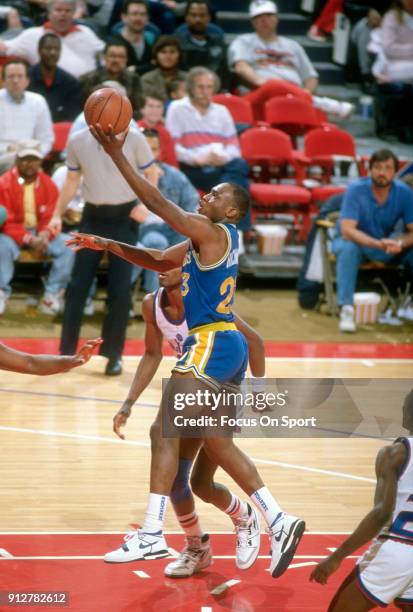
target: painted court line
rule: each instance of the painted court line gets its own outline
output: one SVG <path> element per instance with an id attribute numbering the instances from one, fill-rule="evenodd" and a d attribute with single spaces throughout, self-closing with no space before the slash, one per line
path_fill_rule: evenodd
<path id="1" fill-rule="evenodd" d="M 225 591 L 232 586 L 233 586 L 241 582 L 240 580 L 232 579 L 231 579 L 219 585 L 212 590 L 210 592 L 211 595 L 219 595 Z"/>
<path id="2" fill-rule="evenodd" d="M 136 446 L 149 448 L 151 443 L 131 440 L 121 440 L 114 437 L 108 437 L 69 433 L 27 428 L 22 428 L 7 426 L 0 426 L 0 431 L 8 431 L 18 433 L 25 433 L 56 437 L 93 441 L 104 442 L 126 446 Z M 275 461 L 276 460 L 266 460 L 251 457 L 251 460 L 258 464 L 269 465 L 309 472 L 347 479 L 371 483 L 376 483 L 376 480 L 369 478 L 346 473 L 315 468 L 301 465 Z"/>
<path id="3" fill-rule="evenodd" d="M 126 531 L 0 531 L 0 535 L 15 535 L 19 536 L 30 535 L 124 535 Z M 316 535 L 349 535 L 353 532 L 348 531 L 344 532 L 340 531 L 310 531 L 305 532 L 305 536 Z M 208 531 L 208 534 L 213 535 L 234 535 L 234 531 Z M 184 535 L 183 531 L 175 530 L 163 532 L 166 535 Z"/>
<path id="4" fill-rule="evenodd" d="M 0 557 L 0 561 L 43 560 L 49 561 L 52 560 L 60 561 L 71 560 L 103 560 L 103 555 L 45 555 L 13 556 L 10 553 L 10 557 Z M 295 555 L 293 559 L 325 559 L 329 555 Z M 213 555 L 214 560 L 235 560 L 237 556 L 233 555 Z M 257 558 L 266 560 L 270 559 L 270 555 L 258 555 Z M 354 555 L 346 557 L 348 559 L 359 559 L 359 556 Z"/>
<path id="5" fill-rule="evenodd" d="M 150 578 L 150 576 L 145 572 L 141 570 L 133 571 L 133 573 L 139 577 L 142 578 Z"/>

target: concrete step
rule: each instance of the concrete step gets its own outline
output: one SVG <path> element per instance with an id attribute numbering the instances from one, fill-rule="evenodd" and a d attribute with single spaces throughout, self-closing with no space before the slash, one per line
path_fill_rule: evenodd
<path id="1" fill-rule="evenodd" d="M 217 22 L 227 33 L 243 33 L 252 31 L 251 21 L 248 14 L 243 12 L 225 11 L 220 11 L 216 13 Z M 284 13 L 280 15 L 278 30 L 281 35 L 305 35 L 311 24 L 311 18 L 297 13 Z"/>
<path id="2" fill-rule="evenodd" d="M 250 0 L 210 0 L 210 4 L 213 10 L 218 11 L 248 12 Z M 300 10 L 301 0 L 277 0 L 277 5 L 279 13 L 295 11 L 299 12 Z"/>
<path id="3" fill-rule="evenodd" d="M 341 67 L 329 62 L 313 62 L 314 67 L 319 74 L 319 79 L 321 84 L 326 85 L 336 85 L 345 83 L 345 75 L 343 69 Z"/>
<path id="4" fill-rule="evenodd" d="M 307 54 L 312 62 L 330 62 L 332 58 L 333 46 L 332 42 L 321 43 L 315 42 L 311 40 L 306 36 L 292 36 L 292 38 L 298 42 L 305 50 Z"/>

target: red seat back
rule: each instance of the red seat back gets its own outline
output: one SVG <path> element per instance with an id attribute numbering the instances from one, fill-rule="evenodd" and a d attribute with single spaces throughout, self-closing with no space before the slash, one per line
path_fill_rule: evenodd
<path id="1" fill-rule="evenodd" d="M 290 94 L 284 97 L 278 97 L 268 100 L 265 105 L 265 120 L 271 125 L 284 130 L 292 135 L 304 134 L 309 130 L 319 126 L 320 122 L 312 105 L 306 101 Z"/>
<path id="2" fill-rule="evenodd" d="M 305 135 L 304 140 L 304 153 L 310 158 L 338 155 L 352 157 L 356 157 L 356 147 L 355 142 L 351 134 L 338 128 L 331 128 L 325 127 L 312 130 Z"/>
<path id="3" fill-rule="evenodd" d="M 69 132 L 71 128 L 72 124 L 71 122 L 58 122 L 53 124 L 54 133 L 55 139 L 53 147 L 53 152 L 61 152 L 65 150 L 68 138 Z"/>
<path id="4" fill-rule="evenodd" d="M 273 128 L 258 127 L 249 129 L 244 132 L 240 135 L 240 142 L 242 155 L 247 161 L 262 160 L 285 163 L 287 160 L 291 160 L 293 150 L 291 141 L 288 135 L 281 131 Z"/>
<path id="5" fill-rule="evenodd" d="M 252 125 L 254 122 L 252 111 L 250 103 L 246 100 L 244 98 L 226 93 L 222 94 L 217 94 L 212 98 L 215 103 L 224 105 L 230 112 L 235 122 L 240 123 L 244 123 Z"/>

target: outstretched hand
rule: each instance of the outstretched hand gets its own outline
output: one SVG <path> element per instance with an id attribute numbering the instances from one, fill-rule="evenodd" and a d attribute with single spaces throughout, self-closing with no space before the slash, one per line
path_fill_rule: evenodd
<path id="1" fill-rule="evenodd" d="M 125 439 L 125 435 L 122 433 L 120 428 L 126 425 L 127 421 L 131 414 L 131 407 L 125 403 L 124 404 L 115 415 L 113 419 L 113 430 L 116 435 L 123 440 Z"/>
<path id="2" fill-rule="evenodd" d="M 74 357 L 74 367 L 82 365 L 89 361 L 92 355 L 95 348 L 102 344 L 103 341 L 102 338 L 96 338 L 87 341 L 84 345 L 82 345 L 78 352 Z"/>
<path id="3" fill-rule="evenodd" d="M 74 252 L 78 251 L 82 249 L 87 248 L 93 250 L 105 250 L 107 247 L 107 240 L 98 236 L 94 235 L 75 232 L 70 232 L 71 237 L 66 243 Z"/>
<path id="4" fill-rule="evenodd" d="M 120 134 L 116 135 L 111 124 L 109 124 L 109 128 L 107 132 L 104 131 L 99 123 L 93 126 L 89 126 L 90 132 L 94 137 L 101 145 L 104 149 L 106 153 L 112 157 L 121 152 L 128 133 L 128 129 Z"/>
<path id="5" fill-rule="evenodd" d="M 327 583 L 329 576 L 337 570 L 341 564 L 341 561 L 333 554 L 323 560 L 315 567 L 310 576 L 310 581 L 315 581 L 323 585 Z"/>

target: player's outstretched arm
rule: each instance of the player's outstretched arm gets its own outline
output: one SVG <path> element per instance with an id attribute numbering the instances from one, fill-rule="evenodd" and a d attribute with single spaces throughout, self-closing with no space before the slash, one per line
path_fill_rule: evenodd
<path id="1" fill-rule="evenodd" d="M 402 443 L 382 448 L 379 452 L 376 461 L 376 470 L 377 482 L 373 509 L 366 515 L 352 534 L 326 559 L 320 562 L 310 575 L 310 580 L 314 580 L 322 584 L 326 584 L 329 576 L 337 570 L 345 558 L 375 537 L 389 520 L 393 511 L 397 492 L 398 473 L 405 459 L 406 450 Z"/>
<path id="2" fill-rule="evenodd" d="M 265 350 L 264 343 L 260 335 L 247 323 L 234 312 L 234 321 L 237 328 L 245 337 L 247 341 L 249 353 L 249 364 L 252 376 L 261 377 L 265 376 Z"/>
<path id="3" fill-rule="evenodd" d="M 72 232 L 70 240 L 66 244 L 76 251 L 86 248 L 93 250 L 106 250 L 120 257 L 133 264 L 152 270 L 159 272 L 167 271 L 181 266 L 186 252 L 188 248 L 188 242 L 185 241 L 162 251 L 155 249 L 141 248 L 101 237 L 96 235 Z"/>
<path id="4" fill-rule="evenodd" d="M 135 171 L 123 153 L 123 145 L 126 137 L 125 133 L 118 137 L 114 135 L 113 128 L 106 134 L 98 123 L 95 127 L 90 127 L 91 132 L 114 162 L 131 188 L 148 209 L 159 216 L 176 231 L 190 238 L 196 243 L 209 242 L 219 230 L 205 216 L 184 211 L 178 206 L 165 198 L 159 190 L 146 179 Z"/>
<path id="5" fill-rule="evenodd" d="M 89 360 L 95 348 L 102 343 L 102 339 L 98 338 L 86 342 L 76 355 L 70 356 L 36 355 L 31 355 L 27 353 L 14 350 L 0 343 L 0 368 L 14 372 L 38 375 L 47 375 L 65 372 L 75 367 L 81 366 Z"/>
<path id="6" fill-rule="evenodd" d="M 125 439 L 125 435 L 121 432 L 121 428 L 125 426 L 127 421 L 131 414 L 133 405 L 152 380 L 157 370 L 162 359 L 162 346 L 163 336 L 156 323 L 153 312 L 154 294 L 150 294 L 144 298 L 142 305 L 142 313 L 145 324 L 145 351 L 143 356 L 139 363 L 132 383 L 127 396 L 122 406 L 115 415 L 113 421 L 113 430 L 121 439 Z"/>

